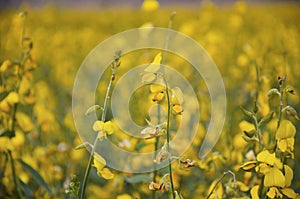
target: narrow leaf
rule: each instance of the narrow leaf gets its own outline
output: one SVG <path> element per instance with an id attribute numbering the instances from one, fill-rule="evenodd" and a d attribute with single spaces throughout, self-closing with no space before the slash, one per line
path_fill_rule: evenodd
<path id="1" fill-rule="evenodd" d="M 27 199 L 31 199 L 35 198 L 32 192 L 27 184 L 22 181 L 22 180 L 18 178 L 19 181 L 23 189 L 25 196 Z"/>
<path id="2" fill-rule="evenodd" d="M 50 194 L 52 194 L 52 192 L 49 186 L 48 185 L 36 170 L 34 169 L 29 165 L 20 159 L 18 161 L 20 162 L 24 169 L 28 171 L 32 176 L 38 184 L 45 188 L 46 191 Z"/>
<path id="3" fill-rule="evenodd" d="M 89 107 L 85 113 L 86 117 L 87 116 L 97 111 L 97 110 L 101 110 L 99 109 L 103 110 L 104 109 L 100 106 L 98 105 L 94 105 L 90 107 L 90 109 Z"/>
<path id="4" fill-rule="evenodd" d="M 75 150 L 77 150 L 90 147 L 90 148 L 94 148 L 93 147 L 90 143 L 86 142 L 83 143 L 75 147 Z"/>
<path id="5" fill-rule="evenodd" d="M 252 112 L 247 110 L 242 107 L 240 107 L 240 108 L 246 117 L 247 116 L 251 118 L 254 118 L 255 114 L 254 116 L 254 112 L 253 114 Z"/>
<path id="6" fill-rule="evenodd" d="M 275 112 L 271 112 L 269 113 L 264 117 L 261 119 L 258 125 L 261 126 L 268 123 L 272 120 L 274 113 Z"/>

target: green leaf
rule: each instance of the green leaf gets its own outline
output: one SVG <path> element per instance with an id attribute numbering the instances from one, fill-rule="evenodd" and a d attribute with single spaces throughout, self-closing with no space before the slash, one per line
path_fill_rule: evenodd
<path id="1" fill-rule="evenodd" d="M 90 107 L 90 109 L 89 107 L 85 113 L 86 117 L 87 116 L 97 111 L 97 110 L 101 110 L 99 109 L 103 110 L 104 109 L 100 106 L 98 105 L 94 105 Z"/>
<path id="2" fill-rule="evenodd" d="M 27 199 L 30 199 L 33 198 L 31 199 L 35 198 L 33 194 L 28 185 L 24 183 L 21 179 L 18 178 L 19 181 L 23 189 L 25 196 Z"/>
<path id="3" fill-rule="evenodd" d="M 45 188 L 45 189 L 48 193 L 52 195 L 52 192 L 49 186 L 48 185 L 36 170 L 34 169 L 29 165 L 20 159 L 17 160 L 21 163 L 21 164 L 25 170 L 26 170 L 30 173 L 31 173 L 32 176 L 38 184 Z"/>
<path id="4" fill-rule="evenodd" d="M 0 130 L 0 137 L 5 137 L 5 136 L 10 138 L 15 137 L 15 132 L 13 131 L 8 130 L 7 128 L 4 128 Z"/>
<path id="5" fill-rule="evenodd" d="M 90 147 L 90 148 L 94 148 L 93 147 L 89 142 L 85 142 L 75 147 L 75 150 L 77 150 Z"/>
<path id="6" fill-rule="evenodd" d="M 151 182 L 152 180 L 152 178 L 147 175 L 137 175 L 127 178 L 124 179 L 129 183 L 134 183 L 147 182 Z"/>
<path id="7" fill-rule="evenodd" d="M 246 117 L 247 116 L 251 118 L 254 118 L 255 116 L 253 112 L 252 114 L 252 112 L 247 110 L 242 107 L 240 107 L 240 108 Z"/>
<path id="8" fill-rule="evenodd" d="M 0 95 L 0 101 L 1 101 L 7 97 L 9 93 L 10 92 L 1 92 Z"/>

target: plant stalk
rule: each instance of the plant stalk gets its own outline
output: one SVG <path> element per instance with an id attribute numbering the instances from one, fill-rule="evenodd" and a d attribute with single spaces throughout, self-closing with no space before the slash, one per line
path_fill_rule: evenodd
<path id="1" fill-rule="evenodd" d="M 12 172 L 14 184 L 15 184 L 15 188 L 17 193 L 17 198 L 21 199 L 22 197 L 23 199 L 22 194 L 22 193 L 19 186 L 18 179 L 16 174 L 14 160 L 12 156 L 12 154 L 10 150 L 8 150 L 8 155 L 10 159 Z"/>
<path id="2" fill-rule="evenodd" d="M 164 81 L 165 85 L 166 94 L 168 107 L 167 120 L 167 130 L 166 128 L 167 134 L 167 149 L 170 154 L 170 126 L 171 108 L 171 104 L 169 92 L 169 88 L 168 83 L 164 75 L 161 75 Z M 172 195 L 173 199 L 175 199 L 176 195 L 175 196 L 175 191 L 174 186 L 172 174 L 172 167 L 171 154 L 168 159 L 168 167 L 170 179 Z"/>
<path id="3" fill-rule="evenodd" d="M 176 12 L 172 12 L 170 18 L 168 26 L 168 30 L 169 30 L 167 35 L 166 40 L 164 52 L 161 67 L 161 71 L 163 75 L 164 73 L 164 66 L 166 63 L 167 56 L 169 44 L 170 36 L 170 31 L 172 28 L 173 20 L 174 16 L 175 18 Z M 157 155 L 157 151 L 159 146 L 159 137 L 156 137 L 155 140 L 155 152 L 154 157 L 158 156 Z M 154 167 L 153 182 L 157 181 L 156 180 L 157 174 L 156 165 L 154 165 Z M 158 117 L 158 124 L 159 124 L 161 119 L 160 116 L 160 106 L 157 107 Z M 153 192 L 152 195 L 152 199 L 155 199 L 156 193 L 157 192 Z M 169 116 L 168 117 L 169 119 Z M 169 163 L 170 165 L 170 162 Z"/>
<path id="4" fill-rule="evenodd" d="M 105 122 L 106 114 L 108 106 L 108 102 L 109 102 L 112 85 L 113 82 L 115 78 L 117 69 L 119 62 L 118 63 L 119 57 L 121 55 L 116 55 L 112 68 L 112 73 L 109 84 L 107 88 L 105 99 L 103 107 L 103 113 L 102 111 L 101 121 Z M 93 160 L 93 156 L 95 152 L 98 141 L 98 134 L 99 134 L 98 132 L 94 142 L 91 153 L 90 154 L 88 164 L 85 173 L 82 186 L 81 189 L 80 199 L 84 199 L 85 197 L 86 188 L 88 179 L 90 172 Z M 98 119 L 100 119 L 99 117 Z"/>

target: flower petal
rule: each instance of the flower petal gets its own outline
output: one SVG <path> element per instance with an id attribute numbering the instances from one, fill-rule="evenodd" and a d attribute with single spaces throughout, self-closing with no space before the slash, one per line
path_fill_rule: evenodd
<path id="1" fill-rule="evenodd" d="M 146 72 L 155 73 L 160 69 L 161 65 L 160 65 L 162 58 L 162 53 L 160 53 L 162 52 L 158 53 L 155 57 L 153 61 L 150 65 L 146 67 L 144 71 Z"/>
<path id="2" fill-rule="evenodd" d="M 103 130 L 104 123 L 105 122 L 101 121 L 98 120 L 94 122 L 93 126 L 93 130 L 95 131 L 99 131 Z"/>
<path id="3" fill-rule="evenodd" d="M 100 173 L 103 178 L 108 180 L 113 178 L 114 176 L 114 175 L 108 168 L 104 168 L 99 172 L 97 173 Z"/>
<path id="4" fill-rule="evenodd" d="M 274 165 L 276 159 L 275 154 L 276 153 L 271 153 L 267 150 L 264 150 L 257 155 L 257 159 L 259 162 L 263 162 L 266 163 L 270 165 Z"/>
<path id="5" fill-rule="evenodd" d="M 264 182 L 264 186 L 269 187 L 273 186 L 282 187 L 282 188 L 285 187 L 285 178 L 281 171 L 278 168 L 274 167 L 270 169 L 270 172 L 266 173 L 265 176 Z"/>
<path id="6" fill-rule="evenodd" d="M 297 195 L 293 189 L 289 188 L 285 188 L 281 190 L 283 194 L 289 198 L 295 199 L 297 196 Z"/>
<path id="7" fill-rule="evenodd" d="M 280 125 L 276 133 L 276 139 L 290 138 L 295 136 L 296 130 L 295 126 L 288 120 L 283 120 Z"/>
<path id="8" fill-rule="evenodd" d="M 251 197 L 253 199 L 259 199 L 258 193 L 259 187 L 259 185 L 255 185 L 250 191 Z"/>
<path id="9" fill-rule="evenodd" d="M 283 152 L 285 152 L 287 149 L 288 144 L 287 146 L 287 140 L 286 139 L 282 139 L 278 141 L 277 144 L 279 150 Z"/>
<path id="10" fill-rule="evenodd" d="M 106 162 L 104 158 L 99 154 L 95 152 L 94 157 L 93 165 L 97 170 L 98 172 L 102 170 L 106 164 Z"/>
<path id="11" fill-rule="evenodd" d="M 179 87 L 174 87 L 176 88 L 171 89 L 172 94 L 171 99 L 172 104 L 177 105 L 178 105 L 182 104 L 184 100 L 183 95 L 183 93 Z"/>
<path id="12" fill-rule="evenodd" d="M 277 194 L 276 194 L 278 191 L 276 187 L 271 187 L 267 193 L 267 195 L 268 197 L 273 199 L 274 198 L 275 198 Z"/>
<path id="13" fill-rule="evenodd" d="M 104 125 L 103 130 L 109 135 L 113 133 L 113 125 L 111 121 L 108 121 L 104 123 Z"/>
<path id="14" fill-rule="evenodd" d="M 285 186 L 288 187 L 290 186 L 293 178 L 293 171 L 288 165 L 284 165 L 285 179 Z"/>

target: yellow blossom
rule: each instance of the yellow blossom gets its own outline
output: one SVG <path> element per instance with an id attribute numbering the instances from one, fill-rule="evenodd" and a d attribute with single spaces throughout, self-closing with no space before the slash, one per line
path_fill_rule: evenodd
<path id="1" fill-rule="evenodd" d="M 100 154 L 96 153 L 95 152 L 94 157 L 93 165 L 97 170 L 97 174 L 105 179 L 112 179 L 114 176 L 113 172 L 112 174 L 111 171 L 107 168 L 105 168 L 106 162 L 105 160 Z"/>
<path id="2" fill-rule="evenodd" d="M 251 191 L 250 189 L 251 198 L 254 199 L 259 199 L 258 191 L 259 189 L 259 185 L 254 185 L 256 186 L 252 187 Z"/>
<path id="3" fill-rule="evenodd" d="M 273 186 L 282 187 L 282 188 L 285 187 L 285 178 L 283 174 L 278 168 L 274 167 L 272 167 L 271 169 L 270 167 L 269 173 L 268 171 L 265 175 L 264 184 L 264 186 L 269 187 Z"/>
<path id="4" fill-rule="evenodd" d="M 144 0 L 144 1 L 141 8 L 143 8 L 141 9 L 147 12 L 152 12 L 158 9 L 159 7 L 159 2 L 155 0 Z"/>
<path id="5" fill-rule="evenodd" d="M 294 125 L 289 121 L 287 120 L 283 120 L 280 125 L 276 133 L 277 145 L 279 150 L 283 152 L 289 151 L 291 154 L 294 149 L 294 137 L 296 133 L 296 129 Z"/>
<path id="6" fill-rule="evenodd" d="M 285 188 L 281 189 L 282 194 L 288 197 L 289 198 L 295 199 L 297 196 L 297 195 L 293 189 L 289 188 Z"/>
<path id="7" fill-rule="evenodd" d="M 95 122 L 93 126 L 93 130 L 98 132 L 98 137 L 101 141 L 102 139 L 107 137 L 107 135 L 111 135 L 113 132 L 113 126 L 111 121 L 106 121 L 108 122 L 99 121 L 99 120 Z"/>
<path id="8" fill-rule="evenodd" d="M 273 198 L 277 197 L 276 198 L 278 197 L 282 198 L 282 195 L 276 187 L 271 187 L 267 193 L 267 195 L 268 197 L 273 199 Z"/>

